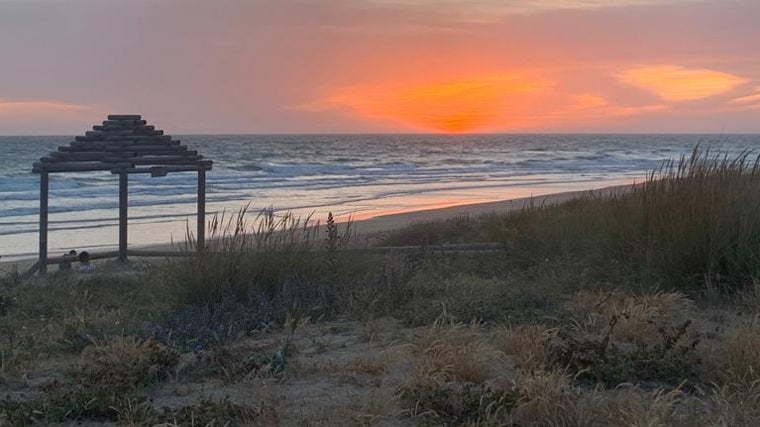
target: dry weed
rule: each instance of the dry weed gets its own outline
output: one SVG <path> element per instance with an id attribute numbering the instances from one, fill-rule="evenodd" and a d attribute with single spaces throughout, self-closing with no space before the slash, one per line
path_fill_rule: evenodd
<path id="1" fill-rule="evenodd" d="M 571 384 L 571 380 L 563 371 L 556 371 L 527 373 L 519 380 L 516 390 L 520 396 L 520 401 L 511 413 L 511 420 L 514 425 L 527 426 L 538 426 L 579 425 L 577 406 L 580 395 L 580 390 Z"/>
<path id="2" fill-rule="evenodd" d="M 760 380 L 760 317 L 756 317 L 751 321 L 736 326 L 727 334 L 725 342 L 725 354 L 727 366 L 727 372 L 731 381 L 747 381 L 751 382 Z"/>
<path id="3" fill-rule="evenodd" d="M 589 396 L 583 398 L 579 406 L 581 408 L 580 412 L 585 413 L 587 418 L 593 420 L 595 425 L 618 426 L 664 427 L 673 425 L 676 401 L 682 395 L 681 391 L 677 388 L 668 392 L 660 389 L 647 393 L 636 387 L 612 390 L 597 389 Z"/>
<path id="4" fill-rule="evenodd" d="M 438 380 L 471 382 L 479 384 L 484 382 L 491 377 L 491 363 L 498 355 L 483 342 L 478 339 L 480 325 L 474 321 L 468 325 L 460 324 L 452 324 L 442 320 L 438 320 L 429 328 L 417 344 L 415 348 L 415 358 L 412 368 L 412 382 L 420 384 Z"/>
<path id="5" fill-rule="evenodd" d="M 502 387 L 504 374 L 507 370 L 503 354 L 488 346 L 481 335 L 479 323 L 455 324 L 439 319 L 427 330 L 414 347 L 411 374 L 406 382 L 400 389 L 400 395 L 409 404 L 411 417 L 422 423 L 457 425 L 469 422 L 480 422 L 486 419 L 494 420 L 505 416 L 517 402 L 518 397 L 511 387 Z"/>
<path id="6" fill-rule="evenodd" d="M 712 399 L 714 405 L 711 425 L 728 427 L 739 426 L 755 426 L 760 425 L 760 380 L 748 382 L 735 382 L 724 385 L 715 389 Z"/>
<path id="7" fill-rule="evenodd" d="M 80 382 L 84 385 L 108 388 L 130 388 L 135 386 L 146 385 L 169 376 L 177 365 L 180 355 L 172 349 L 162 344 L 149 339 L 143 340 L 133 337 L 120 337 L 111 342 L 96 342 L 84 349 L 81 355 Z"/>
<path id="8" fill-rule="evenodd" d="M 614 339 L 639 345 L 653 345 L 660 339 L 659 329 L 664 326 L 672 326 L 690 319 L 694 309 L 694 303 L 681 292 L 658 292 L 629 296 L 616 291 L 607 292 L 591 291 L 581 291 L 566 304 L 566 308 L 573 313 L 586 317 L 586 328 L 594 332 L 598 332 L 609 324 L 614 317 L 616 324 L 613 335 Z"/>
<path id="9" fill-rule="evenodd" d="M 542 325 L 537 325 L 528 324 L 518 326 L 514 328 L 508 327 L 500 327 L 494 333 L 493 342 L 496 348 L 512 358 L 516 367 L 526 371 L 532 371 L 545 369 L 550 357 L 549 350 L 546 345 L 546 341 L 550 336 L 550 329 Z"/>

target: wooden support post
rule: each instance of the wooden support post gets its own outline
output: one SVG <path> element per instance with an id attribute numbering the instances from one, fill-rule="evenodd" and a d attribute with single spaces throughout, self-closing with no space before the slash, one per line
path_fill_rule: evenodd
<path id="1" fill-rule="evenodd" d="M 205 170 L 201 169 L 198 172 L 198 179 L 197 212 L 197 237 L 196 235 L 197 250 L 200 252 L 204 250 L 205 242 Z"/>
<path id="2" fill-rule="evenodd" d="M 39 221 L 39 270 L 40 274 L 46 274 L 47 270 L 48 240 L 48 208 L 49 186 L 49 176 L 48 172 L 44 171 L 40 173 L 40 198 Z"/>
<path id="3" fill-rule="evenodd" d="M 123 262 L 127 260 L 128 230 L 128 173 L 124 171 L 119 173 L 119 260 Z"/>

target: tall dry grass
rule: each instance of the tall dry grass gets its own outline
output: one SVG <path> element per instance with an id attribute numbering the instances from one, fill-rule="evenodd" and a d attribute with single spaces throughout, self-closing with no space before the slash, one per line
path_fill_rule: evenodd
<path id="1" fill-rule="evenodd" d="M 286 281 L 319 267 L 317 260 L 308 254 L 316 247 L 319 233 L 319 224 L 312 221 L 310 216 L 303 219 L 287 213 L 278 218 L 272 210 L 263 210 L 253 216 L 247 205 L 233 215 L 224 212 L 213 216 L 208 225 L 208 236 L 204 249 L 198 252 L 197 242 L 192 233 L 188 230 L 186 242 L 180 245 L 186 256 L 172 262 L 168 271 L 168 280 L 177 284 L 177 290 L 185 294 L 183 300 L 192 304 L 206 304 L 221 300 L 226 293 L 238 300 L 245 300 L 254 287 L 265 295 L 271 297 L 278 292 L 277 287 Z"/>
<path id="2" fill-rule="evenodd" d="M 537 265 L 551 259 L 568 258 L 585 263 L 597 272 L 601 280 L 626 281 L 686 290 L 703 289 L 708 284 L 724 291 L 741 289 L 751 285 L 760 271 L 760 158 L 750 158 L 749 152 L 733 157 L 696 148 L 690 156 L 663 164 L 661 168 L 649 174 L 645 182 L 611 195 L 592 194 L 558 206 L 533 206 L 502 218 L 502 227 L 499 237 L 504 242 L 511 259 L 525 266 Z"/>
<path id="3" fill-rule="evenodd" d="M 178 302 L 164 323 L 154 327 L 153 336 L 167 342 L 173 342 L 180 336 L 182 345 L 203 346 L 202 342 L 225 341 L 258 330 L 282 325 L 288 317 L 297 316 L 326 319 L 339 314 L 366 318 L 396 309 L 407 297 L 406 279 L 408 267 L 393 255 L 379 255 L 364 251 L 349 251 L 353 230 L 351 221 L 338 225 L 330 214 L 324 227 L 310 216 L 302 218 L 288 214 L 278 216 L 270 209 L 254 215 L 247 206 L 233 215 L 219 214 L 210 219 L 205 247 L 199 250 L 191 231 L 182 247 L 186 256 L 171 261 L 161 268 L 160 278 Z"/>
<path id="4" fill-rule="evenodd" d="M 729 381 L 749 383 L 754 382 L 760 382 L 760 317 L 756 317 L 750 321 L 741 323 L 732 328 L 727 334 L 725 344 L 725 352 L 728 377 Z"/>

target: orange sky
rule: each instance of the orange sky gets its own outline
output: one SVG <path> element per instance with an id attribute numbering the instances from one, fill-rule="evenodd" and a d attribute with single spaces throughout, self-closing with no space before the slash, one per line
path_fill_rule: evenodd
<path id="1" fill-rule="evenodd" d="M 109 112 L 140 113 L 174 133 L 444 132 L 760 132 L 760 29 L 755 22 L 760 13 L 760 2 L 751 0 L 473 0 L 465 2 L 450 0 L 221 0 L 212 3 L 199 0 L 23 0 L 0 0 L 0 134 L 78 133 Z"/>

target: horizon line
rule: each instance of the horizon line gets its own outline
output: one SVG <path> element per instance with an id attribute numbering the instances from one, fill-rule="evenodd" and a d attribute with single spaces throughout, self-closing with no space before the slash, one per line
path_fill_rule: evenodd
<path id="1" fill-rule="evenodd" d="M 585 132 L 480 132 L 454 133 L 432 132 L 317 132 L 313 133 L 307 132 L 272 132 L 216 133 L 173 133 L 174 136 L 295 136 L 413 136 L 440 136 L 445 137 L 478 136 L 521 135 L 702 135 L 719 136 L 723 135 L 742 136 L 751 136 L 760 135 L 760 131 L 750 132 L 696 132 L 692 131 L 686 132 L 631 132 L 625 131 L 619 132 L 587 131 Z M 69 137 L 82 136 L 79 134 L 8 134 L 0 133 L 0 137 Z"/>

